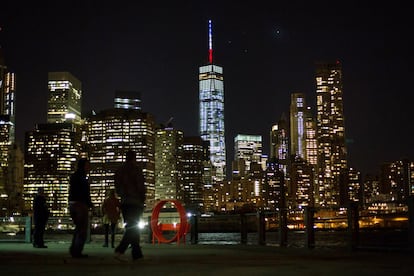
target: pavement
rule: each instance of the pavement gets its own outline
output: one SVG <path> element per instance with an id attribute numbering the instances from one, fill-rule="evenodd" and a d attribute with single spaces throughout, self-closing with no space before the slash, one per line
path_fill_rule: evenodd
<path id="1" fill-rule="evenodd" d="M 1 275 L 7 276 L 16 275 L 132 275 L 219 275 L 231 276 L 252 275 L 344 275 L 350 276 L 361 275 L 399 275 L 414 275 L 414 256 L 413 251 L 405 250 L 351 250 L 346 248 L 326 249 L 319 249 L 297 248 L 260 245 L 208 245 L 181 243 L 162 244 L 142 243 L 143 259 L 132 261 L 129 249 L 125 255 L 125 260 L 121 261 L 116 259 L 112 248 L 102 248 L 102 239 L 92 237 L 92 241 L 86 244 L 83 253 L 90 256 L 84 259 L 73 259 L 69 254 L 70 237 L 58 240 L 46 240 L 48 248 L 33 248 L 32 244 L 21 242 L 0 242 L 0 267 Z"/>

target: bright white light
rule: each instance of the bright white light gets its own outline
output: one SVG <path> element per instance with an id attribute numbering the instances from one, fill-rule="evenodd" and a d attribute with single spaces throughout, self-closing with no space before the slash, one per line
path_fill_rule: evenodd
<path id="1" fill-rule="evenodd" d="M 65 113 L 65 119 L 74 119 L 75 118 L 75 114 L 71 113 L 67 113 L 66 115 Z"/>
<path id="2" fill-rule="evenodd" d="M 140 229 L 144 229 L 145 227 L 148 223 L 147 221 L 141 220 L 140 220 L 138 224 L 138 228 Z"/>
<path id="3" fill-rule="evenodd" d="M 187 214 L 187 217 L 191 217 L 192 215 L 191 211 L 190 213 L 189 211 Z"/>

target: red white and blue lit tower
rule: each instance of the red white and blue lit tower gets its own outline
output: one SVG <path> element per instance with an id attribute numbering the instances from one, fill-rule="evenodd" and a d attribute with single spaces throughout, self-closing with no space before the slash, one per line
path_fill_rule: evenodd
<path id="1" fill-rule="evenodd" d="M 209 47 L 208 64 L 200 67 L 199 68 L 199 132 L 202 139 L 209 142 L 210 146 L 210 159 L 214 170 L 213 175 L 213 181 L 221 181 L 226 179 L 226 160 L 225 137 L 224 112 L 224 91 L 223 68 L 213 63 L 212 30 L 212 23 L 209 19 L 208 29 L 209 41 Z"/>

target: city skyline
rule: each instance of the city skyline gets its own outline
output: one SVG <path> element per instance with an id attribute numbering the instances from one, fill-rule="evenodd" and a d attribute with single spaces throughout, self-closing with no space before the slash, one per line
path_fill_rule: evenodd
<path id="1" fill-rule="evenodd" d="M 35 124 L 46 123 L 47 97 L 47 73 L 55 71 L 68 71 L 82 82 L 83 100 L 82 114 L 92 109 L 99 111 L 112 107 L 115 90 L 141 91 L 142 97 L 142 109 L 153 114 L 159 124 L 174 116 L 173 125 L 184 132 L 185 136 L 198 135 L 198 68 L 208 62 L 207 23 L 210 18 L 214 24 L 214 36 L 215 62 L 224 68 L 226 144 L 228 160 L 232 158 L 233 140 L 237 134 L 261 135 L 263 139 L 263 152 L 269 154 L 269 138 L 271 126 L 280 119 L 282 113 L 288 113 L 291 93 L 305 93 L 307 104 L 316 109 L 314 77 L 316 61 L 340 59 L 343 65 L 344 89 L 345 134 L 348 141 L 349 165 L 365 173 L 377 173 L 381 162 L 392 162 L 406 157 L 413 160 L 413 148 L 410 144 L 413 126 L 406 122 L 410 119 L 409 102 L 404 95 L 409 89 L 404 81 L 409 74 L 404 45 L 396 47 L 407 38 L 398 36 L 396 31 L 404 31 L 403 17 L 396 19 L 392 9 L 377 6 L 353 8 L 352 4 L 327 7 L 296 6 L 265 4 L 260 8 L 239 2 L 230 1 L 224 4 L 207 6 L 200 3 L 182 3 L 172 7 L 167 4 L 162 8 L 149 4 L 144 5 L 132 4 L 114 7 L 77 2 L 69 7 L 47 2 L 39 4 L 25 4 L 18 8 L 18 4 L 6 3 L 0 12 L 0 42 L 8 69 L 16 73 L 17 84 L 16 131 L 18 141 L 22 144 L 24 132 L 34 130 Z"/>

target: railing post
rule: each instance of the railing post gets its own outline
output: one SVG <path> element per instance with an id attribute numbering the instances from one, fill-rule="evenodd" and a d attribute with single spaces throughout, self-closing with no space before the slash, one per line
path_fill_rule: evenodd
<path id="1" fill-rule="evenodd" d="M 412 195 L 410 196 L 409 196 L 407 200 L 408 210 L 408 218 L 409 222 L 408 233 L 408 239 L 411 252 L 412 251 L 414 251 L 414 196 Z"/>
<path id="2" fill-rule="evenodd" d="M 244 214 L 240 214 L 240 228 L 241 240 L 241 244 L 247 244 L 247 226 L 246 215 Z"/>
<path id="3" fill-rule="evenodd" d="M 349 239 L 350 250 L 354 250 L 358 247 L 359 243 L 359 218 L 358 205 L 357 203 L 353 201 L 349 203 L 349 205 L 347 213 L 348 225 Z"/>
<path id="4" fill-rule="evenodd" d="M 32 218 L 31 216 L 27 216 L 26 218 L 25 216 L 25 242 L 27 243 L 31 243 L 32 239 Z"/>
<path id="5" fill-rule="evenodd" d="M 91 241 L 91 212 L 88 212 L 88 217 L 87 230 L 87 234 L 86 243 L 90 243 Z"/>
<path id="6" fill-rule="evenodd" d="M 191 244 L 197 244 L 198 242 L 198 218 L 197 214 L 192 214 L 191 217 Z"/>
<path id="7" fill-rule="evenodd" d="M 314 215 L 315 211 L 314 207 L 306 206 L 305 209 L 304 215 L 306 231 L 306 238 L 307 248 L 314 248 L 315 246 L 315 241 L 314 222 Z"/>
<path id="8" fill-rule="evenodd" d="M 266 243 L 266 237 L 265 220 L 265 216 L 263 211 L 258 211 L 257 214 L 257 218 L 258 228 L 257 226 L 258 232 L 258 244 L 261 245 L 265 245 Z"/>
<path id="9" fill-rule="evenodd" d="M 279 233 L 280 231 L 279 243 L 280 247 L 286 247 L 287 245 L 288 228 L 287 227 L 287 211 L 285 207 L 281 208 L 280 207 L 279 218 Z"/>
<path id="10" fill-rule="evenodd" d="M 152 243 L 153 241 L 153 233 L 151 225 L 151 216 L 149 216 L 147 217 L 148 225 L 148 237 L 147 241 L 148 243 Z"/>

